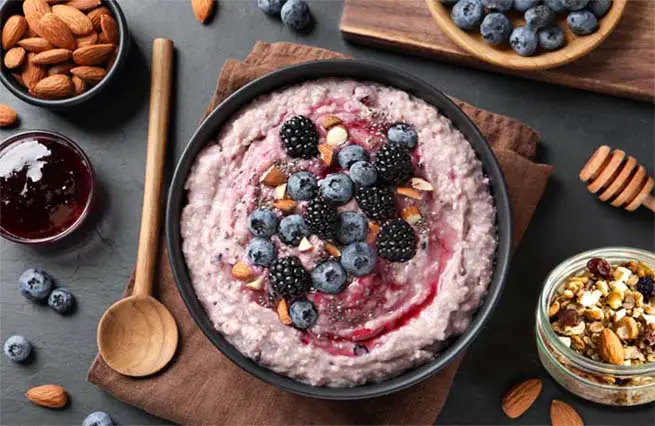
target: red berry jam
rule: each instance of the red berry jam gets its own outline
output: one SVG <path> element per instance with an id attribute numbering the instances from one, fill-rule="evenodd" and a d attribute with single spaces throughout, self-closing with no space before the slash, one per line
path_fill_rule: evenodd
<path id="1" fill-rule="evenodd" d="M 63 236 L 79 224 L 86 215 L 93 197 L 94 177 L 92 167 L 87 157 L 72 141 L 58 134 L 46 132 L 28 132 L 11 137 L 0 145 L 0 234 L 14 241 L 26 243 L 39 243 L 51 241 Z"/>

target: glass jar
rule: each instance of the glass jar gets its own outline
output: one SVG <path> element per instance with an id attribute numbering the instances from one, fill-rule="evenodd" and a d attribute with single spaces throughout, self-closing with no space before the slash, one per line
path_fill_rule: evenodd
<path id="1" fill-rule="evenodd" d="M 588 251 L 567 259 L 554 269 L 547 277 L 538 303 L 536 315 L 536 338 L 539 357 L 544 367 L 557 382 L 571 392 L 587 400 L 608 405 L 627 406 L 644 404 L 655 400 L 655 363 L 627 366 L 608 364 L 592 360 L 583 356 L 564 344 L 553 330 L 550 323 L 548 313 L 550 303 L 560 285 L 569 277 L 583 271 L 589 259 L 596 257 L 604 258 L 611 264 L 631 261 L 640 261 L 655 269 L 655 253 L 637 249 L 618 247 L 612 247 Z"/>

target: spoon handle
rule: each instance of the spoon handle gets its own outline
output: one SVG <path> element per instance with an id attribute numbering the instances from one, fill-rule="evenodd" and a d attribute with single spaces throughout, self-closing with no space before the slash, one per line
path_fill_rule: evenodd
<path id="1" fill-rule="evenodd" d="M 148 134 L 143 206 L 136 269 L 134 295 L 144 297 L 149 296 L 151 292 L 159 245 L 159 234 L 161 211 L 161 198 L 169 118 L 173 60 L 173 41 L 165 39 L 154 39 L 153 44 L 153 52 L 151 74 L 151 91 Z"/>

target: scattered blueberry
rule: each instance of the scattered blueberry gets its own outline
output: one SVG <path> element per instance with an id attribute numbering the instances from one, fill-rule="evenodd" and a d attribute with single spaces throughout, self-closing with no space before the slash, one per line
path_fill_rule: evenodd
<path id="1" fill-rule="evenodd" d="M 508 40 L 513 27 L 511 22 L 503 13 L 491 13 L 485 17 L 481 25 L 481 33 L 485 42 L 492 45 L 498 45 L 504 43 Z"/>
<path id="2" fill-rule="evenodd" d="M 608 12 L 612 5 L 612 0 L 594 0 L 589 2 L 588 8 L 597 18 L 601 18 Z"/>
<path id="3" fill-rule="evenodd" d="M 281 9 L 281 18 L 283 23 L 295 30 L 300 31 L 304 29 L 309 23 L 311 19 L 311 15 L 308 4 L 303 0 L 287 0 Z"/>
<path id="4" fill-rule="evenodd" d="M 538 45 L 538 38 L 533 30 L 526 26 L 522 26 L 513 30 L 510 36 L 510 45 L 516 53 L 522 56 L 530 56 L 534 54 Z"/>
<path id="5" fill-rule="evenodd" d="M 569 27 L 575 34 L 582 35 L 587 35 L 593 33 L 598 27 L 598 21 L 594 14 L 587 10 L 583 10 L 579 11 L 575 11 L 570 13 L 567 18 L 567 23 Z"/>
<path id="6" fill-rule="evenodd" d="M 453 8 L 451 12 L 451 17 L 456 25 L 460 28 L 467 31 L 473 30 L 479 27 L 484 15 L 484 9 L 480 0 L 460 0 Z"/>
<path id="7" fill-rule="evenodd" d="M 359 161 L 368 161 L 368 155 L 365 149 L 361 146 L 352 144 L 353 145 L 348 145 L 339 151 L 338 156 L 338 161 L 340 165 L 344 170 L 348 170 L 355 163 Z"/>
<path id="8" fill-rule="evenodd" d="M 514 0 L 513 5 L 514 9 L 522 13 L 529 9 L 530 8 L 535 6 L 540 3 L 541 0 Z"/>
<path id="9" fill-rule="evenodd" d="M 547 28 L 543 29 L 538 32 L 539 46 L 546 50 L 556 50 L 562 47 L 565 41 L 564 32 L 561 28 L 557 26 Z"/>
<path id="10" fill-rule="evenodd" d="M 26 360 L 29 356 L 31 352 L 31 344 L 24 336 L 15 335 L 10 337 L 5 341 L 4 346 L 4 352 L 7 357 L 13 361 L 18 362 L 22 362 Z"/>
<path id="11" fill-rule="evenodd" d="M 387 132 L 387 137 L 390 142 L 398 143 L 405 146 L 410 149 L 415 148 L 418 142 L 418 135 L 415 129 L 411 125 L 404 123 L 396 123 L 389 128 Z"/>
<path id="12" fill-rule="evenodd" d="M 19 284 L 21 293 L 29 299 L 40 300 L 46 299 L 50 293 L 53 287 L 53 280 L 45 271 L 37 269 L 29 269 L 23 272 L 19 278 Z"/>
<path id="13" fill-rule="evenodd" d="M 335 204 L 344 204 L 352 198 L 353 194 L 353 184 L 351 179 L 346 174 L 339 173 L 328 174 L 319 184 L 320 188 L 320 193 L 324 199 Z"/>
<path id="14" fill-rule="evenodd" d="M 350 177 L 352 181 L 356 184 L 364 187 L 369 186 L 375 183 L 377 179 L 377 172 L 373 164 L 367 161 L 359 161 L 351 166 L 350 171 Z"/>
<path id="15" fill-rule="evenodd" d="M 363 276 L 372 272 L 377 262 L 376 255 L 369 245 L 363 242 L 358 242 L 348 245 L 342 252 L 341 259 L 341 263 L 346 270 L 355 276 Z"/>
<path id="16" fill-rule="evenodd" d="M 267 14 L 273 16 L 279 16 L 281 11 L 282 7 L 287 0 L 257 0 L 257 4 L 258 8 Z"/>
<path id="17" fill-rule="evenodd" d="M 266 267 L 274 260 L 277 254 L 276 248 L 272 241 L 268 238 L 256 237 L 251 240 L 247 247 L 246 251 L 248 260 L 254 265 Z"/>
<path id="18" fill-rule="evenodd" d="M 345 287 L 347 276 L 346 272 L 339 262 L 333 260 L 329 260 L 320 264 L 311 272 L 312 282 L 315 289 L 324 293 L 336 294 L 342 291 Z"/>
<path id="19" fill-rule="evenodd" d="M 529 9 L 525 12 L 524 17 L 527 25 L 533 29 L 538 29 L 546 27 L 552 25 L 555 19 L 555 13 L 548 7 L 544 5 L 539 5 Z"/>
<path id="20" fill-rule="evenodd" d="M 82 426 L 114 426 L 114 423 L 111 417 L 107 413 L 100 411 L 96 411 L 88 415 L 83 421 Z"/>
<path id="21" fill-rule="evenodd" d="M 65 314 L 70 312 L 74 304 L 74 298 L 72 294 L 67 290 L 62 288 L 58 288 L 51 292 L 48 298 L 48 305 L 56 312 L 61 314 Z"/>
<path id="22" fill-rule="evenodd" d="M 440 2 L 446 6 L 451 7 L 455 5 L 459 0 L 440 0 Z"/>
<path id="23" fill-rule="evenodd" d="M 261 237 L 271 236 L 275 234 L 278 226 L 278 218 L 272 210 L 266 209 L 255 209 L 250 215 L 248 219 L 248 226 L 250 231 L 254 236 Z"/>
<path id="24" fill-rule="evenodd" d="M 568 11 L 567 7 L 564 3 L 564 0 L 544 0 L 544 4 L 547 6 L 556 13 L 564 13 Z"/>
<path id="25" fill-rule="evenodd" d="M 637 289 L 646 299 L 654 295 L 655 295 L 655 284 L 653 278 L 649 277 L 641 277 L 637 284 Z"/>
<path id="26" fill-rule="evenodd" d="M 589 2 L 589 0 L 562 0 L 562 2 L 566 8 L 570 11 L 577 11 L 585 8 Z"/>
<path id="27" fill-rule="evenodd" d="M 301 215 L 295 214 L 284 217 L 281 221 L 279 228 L 279 235 L 281 240 L 286 244 L 292 246 L 298 246 L 302 238 L 310 235 L 309 229 Z"/>
<path id="28" fill-rule="evenodd" d="M 289 309 L 289 314 L 293 324 L 296 328 L 303 329 L 311 328 L 316 322 L 318 318 L 318 313 L 313 303 L 306 300 L 299 300 L 292 303 Z"/>
<path id="29" fill-rule="evenodd" d="M 298 201 L 306 201 L 315 197 L 318 193 L 318 184 L 316 179 L 310 172 L 302 171 L 291 175 L 288 180 L 287 185 L 287 192 L 292 199 Z"/>
<path id="30" fill-rule="evenodd" d="M 512 8 L 513 4 L 513 0 L 481 0 L 484 7 L 490 10 L 501 12 L 508 12 Z"/>
<path id="31" fill-rule="evenodd" d="M 346 245 L 358 241 L 363 241 L 366 239 L 368 232 L 368 221 L 363 214 L 355 212 L 344 212 L 339 215 L 339 220 L 337 225 L 336 238 L 341 244 Z"/>

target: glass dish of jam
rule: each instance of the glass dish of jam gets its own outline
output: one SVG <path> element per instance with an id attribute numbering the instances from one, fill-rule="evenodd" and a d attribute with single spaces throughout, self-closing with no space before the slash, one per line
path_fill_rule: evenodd
<path id="1" fill-rule="evenodd" d="M 88 157 L 73 141 L 62 135 L 47 131 L 29 131 L 14 135 L 0 143 L 0 235 L 12 241 L 27 244 L 40 244 L 59 240 L 80 226 L 90 211 L 94 196 L 95 182 L 94 172 Z"/>

